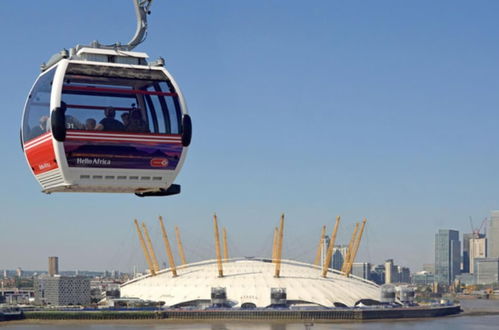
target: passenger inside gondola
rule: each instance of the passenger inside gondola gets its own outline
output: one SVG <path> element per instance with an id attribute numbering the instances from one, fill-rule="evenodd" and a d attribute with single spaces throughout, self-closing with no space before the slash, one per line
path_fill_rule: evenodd
<path id="1" fill-rule="evenodd" d="M 126 112 L 121 115 L 121 117 L 122 121 L 125 127 L 125 129 L 126 129 L 129 123 L 129 120 L 130 116 L 129 112 Z"/>
<path id="2" fill-rule="evenodd" d="M 95 119 L 93 118 L 88 118 L 85 123 L 85 129 L 88 130 L 97 130 L 97 123 Z"/>
<path id="3" fill-rule="evenodd" d="M 86 128 L 84 127 L 86 126 L 79 121 L 75 116 L 69 115 L 65 115 L 65 121 L 67 130 L 68 129 L 75 129 L 77 130 Z"/>
<path id="4" fill-rule="evenodd" d="M 47 130 L 47 126 L 49 117 L 45 115 L 44 115 L 40 117 L 39 121 L 39 125 L 34 127 L 30 130 L 30 139 L 34 138 L 46 132 Z"/>
<path id="5" fill-rule="evenodd" d="M 135 109 L 131 111 L 130 118 L 129 117 L 128 123 L 125 127 L 126 131 L 130 132 L 147 133 L 149 132 L 149 130 L 146 123 L 143 119 L 140 110 L 136 109 Z"/>
<path id="6" fill-rule="evenodd" d="M 125 126 L 119 121 L 115 119 L 116 112 L 115 111 L 113 107 L 107 107 L 105 111 L 105 118 L 100 121 L 99 124 L 103 125 L 103 130 L 106 131 L 123 131 L 125 130 Z"/>
<path id="7" fill-rule="evenodd" d="M 91 77 L 68 74 L 62 92 L 62 101 L 67 103 L 66 116 L 70 115 L 79 120 L 81 127 L 77 125 L 67 126 L 67 129 L 85 130 L 89 131 L 120 132 L 146 134 L 180 134 L 182 117 L 177 97 L 172 87 L 165 81 L 158 82 L 154 80 L 126 78 L 119 77 L 120 72 L 116 71 L 116 77 Z M 87 123 L 87 119 L 94 119 L 96 123 Z"/>

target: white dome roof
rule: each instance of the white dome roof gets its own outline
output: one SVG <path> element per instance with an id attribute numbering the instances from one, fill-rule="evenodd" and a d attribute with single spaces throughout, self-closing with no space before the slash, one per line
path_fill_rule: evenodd
<path id="1" fill-rule="evenodd" d="M 219 278 L 216 260 L 212 260 L 185 265 L 177 268 L 178 277 L 173 277 L 169 269 L 163 270 L 154 276 L 148 275 L 134 279 L 121 286 L 121 297 L 137 297 L 145 300 L 164 301 L 166 306 L 172 306 L 197 301 L 211 301 L 211 287 L 222 287 L 226 289 L 227 300 L 235 307 L 239 307 L 245 303 L 251 303 L 258 307 L 268 307 L 271 303 L 270 288 L 285 288 L 288 302 L 299 304 L 313 304 L 322 306 L 331 307 L 336 303 L 342 303 L 348 306 L 352 306 L 361 299 L 372 299 L 379 300 L 380 292 L 379 286 L 372 282 L 353 276 L 347 277 L 335 270 L 330 270 L 326 279 L 322 277 L 320 267 L 309 264 L 286 260 L 282 260 L 280 278 L 274 278 L 275 265 L 267 259 L 230 259 L 223 262 L 224 277 Z"/>

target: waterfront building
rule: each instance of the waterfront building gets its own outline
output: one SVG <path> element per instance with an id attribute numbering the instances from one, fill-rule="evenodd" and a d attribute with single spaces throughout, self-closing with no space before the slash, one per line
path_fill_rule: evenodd
<path id="1" fill-rule="evenodd" d="M 90 279 L 85 277 L 79 277 L 61 276 L 57 275 L 53 276 L 45 276 L 43 275 L 35 279 L 34 284 L 35 304 L 42 305 L 46 304 L 56 306 L 81 305 L 86 305 L 90 304 Z"/>
<path id="2" fill-rule="evenodd" d="M 459 275 L 457 275 L 455 280 L 459 282 L 460 284 L 468 286 L 471 285 L 475 285 L 476 283 L 474 274 L 468 273 L 463 273 Z"/>
<path id="3" fill-rule="evenodd" d="M 412 283 L 416 285 L 425 285 L 423 286 L 431 285 L 434 281 L 434 274 L 431 273 L 423 270 L 412 275 Z"/>
<path id="4" fill-rule="evenodd" d="M 435 281 L 440 284 L 449 285 L 453 282 L 456 276 L 460 274 L 460 268 L 461 258 L 460 254 L 461 250 L 459 238 L 459 232 L 455 230 L 440 229 L 435 236 Z"/>
<path id="5" fill-rule="evenodd" d="M 59 274 L 59 268 L 58 261 L 58 257 L 54 256 L 52 256 L 48 258 L 48 272 L 49 276 L 54 276 Z"/>
<path id="6" fill-rule="evenodd" d="M 29 304 L 30 300 L 33 296 L 33 290 L 29 289 L 22 289 L 15 287 L 14 288 L 4 289 L 3 288 L 1 292 L 0 290 L 0 295 L 4 297 L 0 299 L 0 303 L 3 299 L 3 302 L 10 305 L 25 304 Z"/>
<path id="7" fill-rule="evenodd" d="M 499 283 L 499 258 L 475 258 L 475 268 L 476 272 L 475 274 L 476 284 L 486 285 L 488 284 Z"/>
<path id="8" fill-rule="evenodd" d="M 487 248 L 488 252 L 487 256 L 493 258 L 499 258 L 499 211 L 492 211 L 487 232 L 488 244 Z"/>
<path id="9" fill-rule="evenodd" d="M 120 283 L 114 280 L 106 279 L 99 279 L 97 278 L 90 281 L 90 287 L 92 295 L 106 296 L 110 296 L 119 297 L 120 295 Z"/>
<path id="10" fill-rule="evenodd" d="M 471 273 L 475 273 L 475 259 L 480 258 L 486 258 L 487 256 L 487 246 L 486 244 L 487 240 L 484 235 L 477 234 L 475 237 L 471 238 L 469 242 L 469 261 L 470 259 L 469 272 Z"/>

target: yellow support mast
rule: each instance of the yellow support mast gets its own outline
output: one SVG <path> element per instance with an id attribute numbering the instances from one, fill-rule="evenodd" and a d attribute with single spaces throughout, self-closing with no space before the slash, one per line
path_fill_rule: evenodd
<path id="1" fill-rule="evenodd" d="M 368 219 L 364 218 L 357 238 L 354 245 L 352 254 L 351 254 L 349 263 L 348 264 L 346 271 L 346 276 L 349 276 L 351 272 L 353 265 L 355 259 L 359 248 L 363 233 L 367 220 Z"/>
<path id="2" fill-rule="evenodd" d="M 277 227 L 275 227 L 274 232 L 273 240 L 272 253 L 272 263 L 274 263 L 276 262 L 277 248 L 278 239 L 279 231 Z"/>
<path id="3" fill-rule="evenodd" d="M 176 277 L 177 275 L 176 267 L 173 255 L 168 237 L 166 230 L 164 225 L 162 216 L 159 216 L 159 220 L 161 229 L 166 252 L 168 257 L 169 263 L 169 264 L 173 277 Z"/>
<path id="4" fill-rule="evenodd" d="M 147 248 L 144 240 L 143 235 L 140 229 L 137 219 L 134 220 L 134 221 L 139 239 L 143 252 L 144 255 L 149 268 L 150 273 L 154 276 L 155 274 L 156 273 L 152 262 Z"/>
<path id="5" fill-rule="evenodd" d="M 216 256 L 217 260 L 218 272 L 218 277 L 223 277 L 223 270 L 221 254 L 219 234 L 217 218 L 216 214 L 214 214 L 213 221 L 214 226 L 215 244 Z"/>
<path id="6" fill-rule="evenodd" d="M 356 223 L 352 236 L 351 240 L 350 240 L 346 255 L 344 259 L 344 260 L 341 271 L 344 273 L 346 273 L 346 269 L 348 262 L 350 259 L 351 251 L 352 253 L 353 244 L 356 238 L 357 232 L 359 227 L 359 223 Z"/>
<path id="7" fill-rule="evenodd" d="M 321 236 L 319 242 L 319 243 L 314 261 L 314 265 L 320 265 L 321 258 L 324 244 L 326 230 L 326 226 L 325 225 L 322 227 Z"/>
<path id="8" fill-rule="evenodd" d="M 178 252 L 180 256 L 182 266 L 183 265 L 187 264 L 183 246 L 181 239 L 179 227 L 175 226 L 176 240 L 177 242 Z"/>
<path id="9" fill-rule="evenodd" d="M 282 252 L 283 240 L 284 220 L 284 214 L 281 215 L 278 237 L 278 240 L 276 250 L 276 262 L 275 273 L 274 277 L 280 277 L 281 264 Z"/>
<path id="10" fill-rule="evenodd" d="M 150 256 L 151 256 L 151 261 L 152 261 L 155 272 L 158 272 L 159 270 L 159 266 L 157 258 L 153 247 L 152 242 L 150 238 L 149 233 L 147 229 L 146 225 L 143 221 L 142 225 L 146 239 L 146 246 L 148 247 Z"/>
<path id="11" fill-rule="evenodd" d="M 327 273 L 329 268 L 332 257 L 332 255 L 339 225 L 340 221 L 340 216 L 337 216 L 336 221 L 330 240 L 326 256 L 326 259 L 323 265 L 322 274 L 323 277 L 327 277 Z"/>

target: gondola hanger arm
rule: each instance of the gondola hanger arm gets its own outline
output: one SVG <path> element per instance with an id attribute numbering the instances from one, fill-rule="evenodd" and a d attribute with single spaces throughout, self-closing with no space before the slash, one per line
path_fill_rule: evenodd
<path id="1" fill-rule="evenodd" d="M 153 0 L 133 0 L 134 4 L 137 21 L 136 32 L 132 38 L 127 44 L 123 45 L 117 43 L 110 45 L 105 45 L 104 48 L 113 48 L 118 50 L 127 51 L 131 51 L 137 46 L 145 40 L 147 33 L 147 15 L 150 14 L 150 8 Z"/>
<path id="2" fill-rule="evenodd" d="M 109 45 L 105 45 L 101 44 L 97 41 L 93 41 L 89 46 L 77 45 L 68 51 L 64 49 L 54 55 L 45 63 L 41 64 L 41 71 L 45 70 L 62 59 L 74 56 L 81 48 L 87 47 L 105 49 L 111 49 L 119 51 L 132 51 L 137 46 L 145 40 L 147 33 L 147 29 L 148 25 L 147 20 L 147 15 L 150 14 L 150 8 L 153 0 L 132 0 L 134 4 L 137 20 L 136 31 L 133 37 L 127 44 L 123 45 L 119 42 Z"/>

